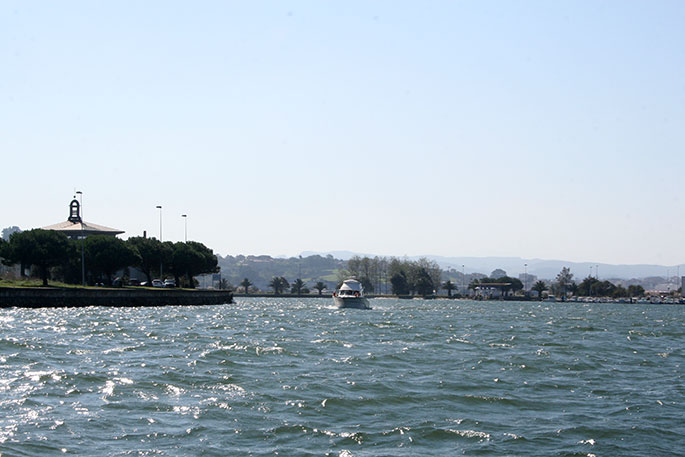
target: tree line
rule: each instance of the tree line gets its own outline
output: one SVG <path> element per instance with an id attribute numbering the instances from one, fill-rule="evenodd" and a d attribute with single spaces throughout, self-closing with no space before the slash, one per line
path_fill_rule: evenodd
<path id="1" fill-rule="evenodd" d="M 267 286 L 273 290 L 274 295 L 280 295 L 289 290 L 291 295 L 304 295 L 309 294 L 311 290 L 303 279 L 299 278 L 295 279 L 291 284 L 284 276 L 274 276 Z M 245 277 L 238 285 L 246 295 L 249 295 L 250 291 L 255 292 L 258 290 L 250 279 Z M 323 290 L 327 289 L 327 285 L 322 281 L 317 281 L 311 288 L 318 291 L 318 295 L 322 295 Z"/>
<path id="2" fill-rule="evenodd" d="M 554 295 L 564 297 L 570 294 L 575 296 L 617 298 L 640 297 L 645 296 L 645 289 L 640 285 L 630 285 L 626 288 L 621 285 L 617 285 L 607 280 L 601 281 L 597 277 L 588 276 L 578 283 L 573 279 L 573 274 L 568 267 L 563 267 L 561 271 L 549 285 L 543 281 L 538 281 L 533 285 L 532 290 L 538 292 L 540 298 L 544 292 L 548 290 Z"/>
<path id="3" fill-rule="evenodd" d="M 376 256 L 375 258 L 355 256 L 348 260 L 346 269 L 340 271 L 338 276 L 340 283 L 349 277 L 354 277 L 362 283 L 365 291 L 380 294 L 390 292 L 395 295 L 417 295 L 426 296 L 435 294 L 442 286 L 441 280 L 442 276 L 442 271 L 437 262 L 424 258 L 415 260 L 381 257 Z"/>
<path id="4" fill-rule="evenodd" d="M 81 284 L 84 272 L 86 281 L 90 285 L 100 283 L 112 285 L 115 274 L 119 271 L 134 267 L 140 270 L 151 284 L 154 275 L 161 278 L 164 273 L 173 276 L 179 286 L 194 288 L 195 284 L 193 277 L 200 274 L 219 272 L 217 258 L 211 250 L 203 244 L 195 241 L 181 242 L 162 242 L 154 238 L 134 237 L 124 240 L 106 235 L 91 235 L 84 239 L 74 240 L 59 232 L 39 229 L 13 233 L 7 241 L 0 239 L 0 257 L 4 265 L 19 265 L 22 277 L 27 268 L 32 267 L 36 270 L 44 285 L 48 285 L 48 280 L 52 278 L 70 284 Z"/>

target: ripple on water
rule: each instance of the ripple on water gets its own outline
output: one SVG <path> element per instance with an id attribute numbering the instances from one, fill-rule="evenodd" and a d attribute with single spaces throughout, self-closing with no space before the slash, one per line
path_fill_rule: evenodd
<path id="1" fill-rule="evenodd" d="M 233 305 L 203 307 L 54 309 L 48 310 L 13 309 L 0 311 L 0 451 L 4 455 L 76 454 L 81 455 L 304 455 L 357 456 L 384 455 L 673 455 L 685 447 L 681 408 L 684 401 L 682 365 L 684 330 L 681 307 L 631 306 L 482 302 L 376 300 L 371 311 L 336 310 L 327 299 L 278 299 L 246 298 Z"/>

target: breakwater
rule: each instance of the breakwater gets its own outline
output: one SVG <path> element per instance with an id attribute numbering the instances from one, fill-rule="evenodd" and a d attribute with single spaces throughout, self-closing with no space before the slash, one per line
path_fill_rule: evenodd
<path id="1" fill-rule="evenodd" d="M 168 289 L 157 290 L 147 289 L 87 289 L 47 288 L 0 288 L 0 308 L 19 307 L 39 308 L 44 307 L 76 307 L 99 306 L 130 307 L 153 306 L 194 306 L 232 303 L 233 296 L 231 291 L 221 290 L 190 290 Z"/>

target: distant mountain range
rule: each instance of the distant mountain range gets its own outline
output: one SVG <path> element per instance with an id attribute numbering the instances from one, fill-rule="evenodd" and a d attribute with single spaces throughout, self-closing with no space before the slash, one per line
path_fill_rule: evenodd
<path id="1" fill-rule="evenodd" d="M 591 262 L 575 262 L 559 260 L 529 259 L 517 257 L 449 257 L 430 255 L 422 256 L 407 256 L 412 260 L 424 257 L 436 262 L 444 269 L 454 269 L 462 272 L 462 264 L 466 274 L 477 273 L 489 274 L 497 268 L 506 271 L 508 275 L 516 277 L 525 271 L 527 263 L 527 272 L 541 279 L 554 279 L 563 267 L 568 267 L 577 279 L 582 279 L 590 275 L 594 276 L 598 274 L 600 279 L 626 279 L 654 277 L 674 277 L 680 274 L 685 275 L 685 264 L 669 266 L 644 264 L 630 265 L 620 265 Z M 374 257 L 374 254 L 357 253 L 348 251 L 340 251 L 318 252 L 306 251 L 301 254 L 304 258 L 311 255 L 331 255 L 337 259 L 346 260 L 356 255 Z"/>

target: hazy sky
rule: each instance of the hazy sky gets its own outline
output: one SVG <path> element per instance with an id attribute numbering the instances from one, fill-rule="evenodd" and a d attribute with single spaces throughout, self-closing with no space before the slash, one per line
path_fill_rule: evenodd
<path id="1" fill-rule="evenodd" d="M 73 191 L 82 190 L 85 220 L 125 230 L 125 236 L 159 235 L 159 205 L 163 206 L 163 239 L 183 240 L 183 213 L 188 215 L 188 238 L 202 242 L 221 254 L 295 255 L 304 250 L 347 250 L 388 255 L 515 256 L 620 263 L 675 264 L 685 262 L 685 210 L 683 188 L 685 160 L 685 1 L 297 1 L 107 2 L 1 1 L 0 6 L 0 144 L 2 187 L 0 226 L 40 227 L 66 220 Z"/>

